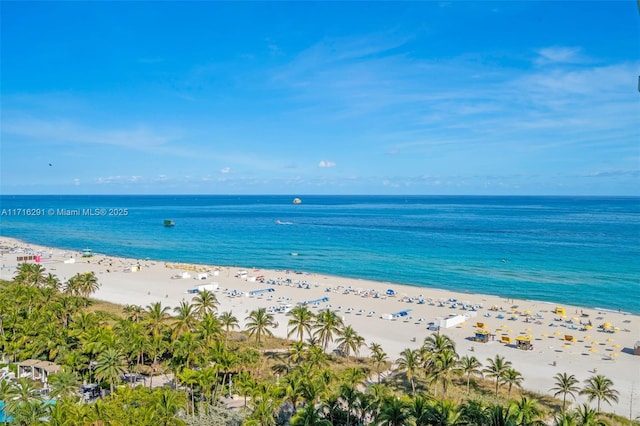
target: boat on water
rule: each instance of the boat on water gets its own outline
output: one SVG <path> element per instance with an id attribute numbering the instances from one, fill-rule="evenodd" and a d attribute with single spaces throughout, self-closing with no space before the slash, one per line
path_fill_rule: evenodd
<path id="1" fill-rule="evenodd" d="M 303 201 L 299 198 L 294 198 L 293 200 L 293 204 L 301 204 L 302 202 Z"/>
<path id="2" fill-rule="evenodd" d="M 278 225 L 290 225 L 294 224 L 292 222 L 276 220 L 275 223 Z"/>
<path id="3" fill-rule="evenodd" d="M 164 226 L 167 227 L 171 227 L 175 226 L 174 220 L 167 219 L 165 220 L 164 221 Z"/>

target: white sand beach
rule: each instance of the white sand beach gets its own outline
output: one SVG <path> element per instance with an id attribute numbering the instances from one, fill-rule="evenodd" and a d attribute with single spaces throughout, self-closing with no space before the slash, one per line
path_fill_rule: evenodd
<path id="1" fill-rule="evenodd" d="M 101 285 L 94 298 L 115 303 L 146 305 L 159 301 L 164 305 L 174 307 L 182 300 L 190 300 L 195 294 L 187 292 L 200 285 L 213 284 L 220 304 L 219 311 L 232 310 L 242 323 L 250 311 L 259 307 L 273 308 L 279 325 L 273 333 L 281 338 L 287 335 L 287 318 L 282 310 L 301 302 L 312 301 L 309 305 L 312 310 L 331 308 L 369 342 L 379 342 L 392 360 L 404 349 L 419 347 L 425 337 L 434 332 L 427 329 L 428 323 L 458 315 L 464 322 L 439 331 L 454 339 L 458 353 L 474 355 L 483 363 L 497 354 L 504 355 L 525 378 L 523 386 L 528 389 L 547 394 L 554 385 L 553 376 L 558 373 L 574 374 L 581 382 L 597 372 L 611 379 L 620 394 L 619 403 L 603 409 L 625 416 L 640 417 L 640 356 L 633 356 L 634 344 L 640 340 L 640 316 L 631 314 L 534 301 L 505 299 L 496 296 L 463 293 L 434 289 L 282 270 L 269 270 L 208 265 L 190 265 L 121 258 L 99 255 L 83 258 L 81 253 L 29 244 L 15 239 L 0 237 L 0 246 L 3 250 L 0 278 L 9 280 L 14 277 L 19 256 L 40 255 L 42 265 L 63 282 L 79 272 L 94 271 Z M 472 341 L 478 323 L 483 323 L 492 336 L 486 344 Z M 520 350 L 515 347 L 515 337 L 531 335 L 532 350 Z M 502 336 L 511 338 L 512 344 L 501 343 Z M 556 306 L 562 306 L 566 313 L 554 313 Z M 401 312 L 405 314 L 391 319 L 384 319 Z M 599 327 L 607 322 L 607 332 Z M 386 295 L 390 289 L 395 295 Z"/>

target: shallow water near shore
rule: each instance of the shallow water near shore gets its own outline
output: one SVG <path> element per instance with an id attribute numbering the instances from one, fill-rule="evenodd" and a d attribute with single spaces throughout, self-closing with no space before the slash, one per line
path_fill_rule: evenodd
<path id="1" fill-rule="evenodd" d="M 292 204 L 293 196 L 5 196 L 0 197 L 2 212 L 0 234 L 39 244 L 73 250 L 89 248 L 98 253 L 143 259 L 295 270 L 502 296 L 508 298 L 529 299 L 640 313 L 640 199 L 632 197 L 488 197 L 370 196 L 300 196 L 302 204 Z M 164 219 L 174 220 L 175 227 L 163 227 Z M 18 209 L 32 209 L 29 216 Z"/>

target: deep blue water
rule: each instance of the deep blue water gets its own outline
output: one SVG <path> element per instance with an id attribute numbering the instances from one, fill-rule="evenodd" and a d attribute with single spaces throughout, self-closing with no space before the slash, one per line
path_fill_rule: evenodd
<path id="1" fill-rule="evenodd" d="M 440 288 L 613 309 L 640 313 L 640 197 L 532 197 L 386 196 L 302 196 L 303 204 L 294 205 L 290 196 L 1 196 L 0 234 L 40 244 L 78 250 L 89 247 L 96 252 L 114 255 L 172 261 L 280 269 L 290 269 Z M 127 209 L 127 216 L 62 216 L 57 209 L 102 209 Z M 11 209 L 42 209 L 42 216 L 26 216 Z M 176 225 L 170 229 L 163 226 L 163 219 L 173 219 Z"/>

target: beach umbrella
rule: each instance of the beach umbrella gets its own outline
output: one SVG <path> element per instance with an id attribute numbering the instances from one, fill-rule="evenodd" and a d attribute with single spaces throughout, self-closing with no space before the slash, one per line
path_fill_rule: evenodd
<path id="1" fill-rule="evenodd" d="M 530 327 L 528 327 L 524 329 L 526 330 L 524 331 L 530 332 L 532 329 Z"/>
<path id="2" fill-rule="evenodd" d="M 611 355 L 612 357 L 616 357 L 619 356 L 619 353 L 612 353 Z"/>
<path id="3" fill-rule="evenodd" d="M 542 333 L 541 336 L 544 337 L 548 337 L 548 334 L 544 333 Z"/>
<path id="4" fill-rule="evenodd" d="M 554 332 L 554 335 L 561 335 L 562 333 L 558 331 Z"/>
<path id="5" fill-rule="evenodd" d="M 607 338 L 606 341 L 608 342 L 612 342 L 615 340 L 612 338 Z"/>
<path id="6" fill-rule="evenodd" d="M 619 344 L 614 344 L 613 347 L 616 348 L 621 348 L 621 345 Z"/>
<path id="7" fill-rule="evenodd" d="M 597 341 L 592 341 L 591 344 L 594 345 L 599 345 L 599 342 Z"/>
<path id="8" fill-rule="evenodd" d="M 563 348 L 570 348 L 571 346 L 567 344 L 563 345 Z"/>
<path id="9" fill-rule="evenodd" d="M 584 336 L 585 341 L 586 340 L 591 338 L 591 336 L 589 335 L 585 335 L 587 336 Z"/>
<path id="10" fill-rule="evenodd" d="M 592 352 L 596 352 L 598 350 L 596 348 L 592 348 L 588 351 Z"/>

